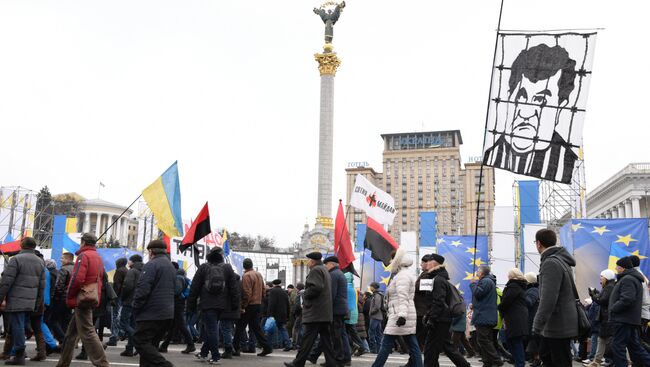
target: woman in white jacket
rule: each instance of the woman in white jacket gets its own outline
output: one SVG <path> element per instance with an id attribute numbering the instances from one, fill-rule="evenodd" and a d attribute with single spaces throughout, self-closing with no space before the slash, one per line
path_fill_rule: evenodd
<path id="1" fill-rule="evenodd" d="M 399 248 L 395 254 L 390 264 L 391 272 L 391 279 L 387 287 L 387 305 L 388 319 L 379 351 L 372 367 L 380 367 L 384 365 L 393 348 L 396 337 L 402 336 L 408 345 L 411 359 L 414 362 L 411 367 L 422 367 L 423 365 L 421 353 L 416 336 L 416 312 L 413 300 L 415 291 L 416 276 L 407 269 L 413 264 L 413 260 L 406 253 L 402 248 Z"/>

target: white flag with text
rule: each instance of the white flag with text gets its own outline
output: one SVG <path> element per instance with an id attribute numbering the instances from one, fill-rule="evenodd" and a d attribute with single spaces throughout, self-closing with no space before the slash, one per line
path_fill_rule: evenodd
<path id="1" fill-rule="evenodd" d="M 393 197 L 375 186 L 363 176 L 358 174 L 355 181 L 350 200 L 350 205 L 356 208 L 364 211 L 370 217 L 382 224 L 388 225 L 392 225 L 396 212 Z"/>

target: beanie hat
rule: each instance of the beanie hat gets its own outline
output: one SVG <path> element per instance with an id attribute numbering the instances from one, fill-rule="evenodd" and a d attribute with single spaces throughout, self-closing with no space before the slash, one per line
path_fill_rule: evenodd
<path id="1" fill-rule="evenodd" d="M 524 276 L 526 280 L 529 284 L 535 284 L 538 282 L 537 278 L 537 274 L 533 272 L 529 272 L 524 275 Z"/>
<path id="2" fill-rule="evenodd" d="M 142 262 L 143 260 L 142 256 L 138 254 L 134 254 L 128 259 L 132 262 Z"/>
<path id="3" fill-rule="evenodd" d="M 640 258 L 636 255 L 632 255 L 630 256 L 629 256 L 632 262 L 634 268 L 635 267 L 639 267 L 640 265 Z"/>
<path id="4" fill-rule="evenodd" d="M 608 280 L 614 280 L 616 276 L 613 270 L 609 269 L 604 269 L 600 274 L 600 276 Z"/>
<path id="5" fill-rule="evenodd" d="M 621 267 L 625 269 L 630 269 L 634 267 L 633 262 L 630 256 L 625 257 L 621 258 L 616 262 L 616 265 Z"/>
<path id="6" fill-rule="evenodd" d="M 444 257 L 438 254 L 433 253 L 429 255 L 429 261 L 435 261 L 439 264 L 441 265 L 444 263 L 445 259 Z"/>

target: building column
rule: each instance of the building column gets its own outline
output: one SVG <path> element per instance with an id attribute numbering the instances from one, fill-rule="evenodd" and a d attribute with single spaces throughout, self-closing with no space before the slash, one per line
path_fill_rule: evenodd
<path id="1" fill-rule="evenodd" d="M 117 220 L 116 227 L 116 234 L 115 236 L 118 241 L 119 241 L 120 245 L 122 245 L 121 228 L 122 229 L 121 225 L 122 223 L 122 218 L 120 218 Z"/>
<path id="2" fill-rule="evenodd" d="M 623 203 L 619 203 L 617 206 L 617 218 L 625 218 L 625 210 L 624 205 Z"/>
<path id="3" fill-rule="evenodd" d="M 630 200 L 626 200 L 624 204 L 625 212 L 625 217 L 628 218 L 633 218 L 632 209 L 632 204 Z"/>
<path id="4" fill-rule="evenodd" d="M 615 208 L 611 209 L 611 215 L 612 219 L 617 219 L 618 217 L 618 210 L 615 206 Z"/>
<path id="5" fill-rule="evenodd" d="M 96 212 L 96 220 L 95 233 L 96 237 L 99 237 L 100 233 L 101 219 L 101 214 L 100 212 Z"/>
<path id="6" fill-rule="evenodd" d="M 89 232 L 90 230 L 90 213 L 88 212 L 84 212 L 84 218 L 82 232 L 85 233 Z"/>
<path id="7" fill-rule="evenodd" d="M 640 201 L 641 197 L 639 196 L 634 196 L 630 198 L 631 202 L 632 217 L 635 218 L 639 218 L 641 217 L 640 210 Z"/>
<path id="8" fill-rule="evenodd" d="M 611 219 L 612 217 L 612 215 L 611 210 L 607 210 L 606 212 L 605 210 L 604 217 L 607 219 Z"/>

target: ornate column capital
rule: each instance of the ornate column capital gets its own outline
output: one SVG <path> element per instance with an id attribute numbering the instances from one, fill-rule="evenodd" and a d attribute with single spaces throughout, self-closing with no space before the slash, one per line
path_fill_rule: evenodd
<path id="1" fill-rule="evenodd" d="M 337 57 L 336 53 L 329 51 L 326 48 L 324 53 L 318 53 L 314 55 L 315 59 L 319 64 L 319 71 L 321 76 L 328 75 L 335 76 L 337 69 L 341 63 L 339 58 Z"/>

